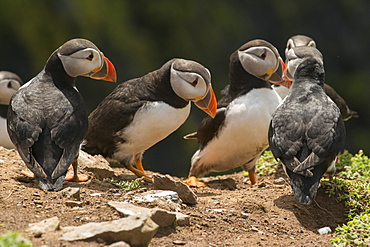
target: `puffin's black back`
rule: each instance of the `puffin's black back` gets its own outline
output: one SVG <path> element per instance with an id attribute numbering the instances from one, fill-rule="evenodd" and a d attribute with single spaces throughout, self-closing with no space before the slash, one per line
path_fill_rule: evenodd
<path id="1" fill-rule="evenodd" d="M 13 95 L 8 113 L 8 130 L 10 138 L 16 146 L 18 151 L 28 167 L 34 172 L 41 188 L 45 190 L 58 190 L 62 188 L 64 177 L 68 168 L 72 162 L 78 155 L 79 146 L 87 130 L 87 115 L 84 102 L 82 97 L 74 87 L 75 83 L 75 79 L 67 75 L 60 60 L 56 53 L 69 54 L 77 49 L 84 49 L 83 44 L 89 44 L 84 40 L 77 40 L 76 43 L 70 43 L 71 46 L 64 45 L 53 53 L 49 58 L 44 68 L 27 86 L 20 89 Z"/>
<path id="2" fill-rule="evenodd" d="M 345 134 L 344 124 L 337 106 L 328 98 L 323 89 L 324 81 L 324 67 L 314 58 L 308 58 L 299 65 L 295 74 L 295 79 L 291 89 L 286 99 L 278 108 L 274 114 L 269 130 L 269 140 L 270 148 L 276 158 L 279 158 L 287 168 L 287 172 L 291 180 L 291 184 L 296 197 L 299 202 L 306 204 L 310 203 L 314 199 L 322 176 L 336 156 L 344 148 Z"/>

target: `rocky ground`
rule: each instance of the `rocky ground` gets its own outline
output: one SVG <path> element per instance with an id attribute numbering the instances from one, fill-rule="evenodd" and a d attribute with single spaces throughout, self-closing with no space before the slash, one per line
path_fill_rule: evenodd
<path id="1" fill-rule="evenodd" d="M 159 228 L 150 242 L 150 246 L 331 246 L 330 241 L 333 233 L 321 235 L 316 231 L 323 227 L 330 227 L 332 231 L 337 226 L 342 224 L 346 221 L 344 205 L 324 193 L 324 189 L 320 188 L 316 200 L 307 207 L 296 203 L 285 175 L 281 170 L 271 176 L 260 176 L 257 185 L 251 186 L 248 178 L 242 172 L 216 177 L 210 177 L 203 179 L 209 187 L 192 189 L 198 198 L 196 204 L 187 204 L 178 202 L 159 201 L 147 202 L 133 199 L 154 189 L 153 184 L 143 183 L 140 189 L 130 192 L 122 192 L 113 185 L 105 181 L 103 177 L 113 177 L 117 180 L 131 180 L 136 178 L 123 168 L 108 168 L 102 159 L 92 164 L 89 157 L 82 157 L 80 161 L 80 172 L 90 176 L 89 181 L 82 183 L 65 182 L 64 190 L 57 192 L 46 192 L 39 189 L 34 179 L 23 176 L 20 170 L 27 170 L 16 151 L 0 148 L 0 235 L 8 230 L 18 231 L 25 237 L 31 240 L 34 246 L 102 246 L 110 244 L 105 237 L 98 236 L 87 241 L 73 241 L 61 240 L 69 227 L 95 222 L 115 222 L 126 217 L 108 204 L 112 202 L 129 202 L 134 205 L 147 208 L 161 208 L 169 212 L 177 211 L 190 217 L 190 223 L 182 225 L 176 224 Z M 56 216 L 60 227 L 44 232 L 35 233 L 29 229 L 31 223 L 37 223 Z M 69 194 L 70 189 L 78 190 L 78 195 L 74 196 Z M 180 178 L 183 182 L 186 178 Z"/>

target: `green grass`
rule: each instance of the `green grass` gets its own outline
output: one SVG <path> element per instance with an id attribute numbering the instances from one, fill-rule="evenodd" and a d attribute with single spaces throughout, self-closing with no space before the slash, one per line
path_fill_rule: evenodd
<path id="1" fill-rule="evenodd" d="M 140 187 L 144 181 L 144 180 L 143 176 L 142 178 L 138 178 L 134 180 L 130 181 L 119 181 L 112 179 L 107 179 L 103 180 L 105 181 L 116 186 L 121 190 L 126 191 L 132 191 L 137 189 L 140 188 Z"/>
<path id="2" fill-rule="evenodd" d="M 341 155 L 339 164 L 337 166 L 337 176 L 330 180 L 323 180 L 322 183 L 325 188 L 327 193 L 332 196 L 337 196 L 337 199 L 344 202 L 347 210 L 348 221 L 345 225 L 337 227 L 332 242 L 334 246 L 370 246 L 370 163 L 370 159 L 360 150 L 357 154 L 353 155 L 346 151 Z"/>
<path id="3" fill-rule="evenodd" d="M 29 240 L 24 238 L 17 232 L 11 231 L 9 231 L 1 235 L 0 236 L 0 247 L 30 247 L 34 246 L 32 244 Z"/>
<path id="4" fill-rule="evenodd" d="M 275 173 L 276 173 L 277 169 L 278 166 L 282 164 L 281 163 L 280 161 L 275 159 L 271 151 L 267 150 L 261 155 L 257 161 L 256 169 L 256 173 L 261 176 L 262 175 L 271 175 Z"/>

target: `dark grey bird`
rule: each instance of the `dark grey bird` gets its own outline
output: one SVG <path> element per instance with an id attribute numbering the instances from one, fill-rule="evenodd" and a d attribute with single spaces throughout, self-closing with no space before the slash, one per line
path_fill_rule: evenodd
<path id="1" fill-rule="evenodd" d="M 357 112 L 353 110 L 351 110 L 343 98 L 336 92 L 334 88 L 325 83 L 324 88 L 325 93 L 333 100 L 340 109 L 343 120 L 346 121 L 352 118 L 358 118 L 359 116 Z M 303 35 L 295 35 L 290 38 L 287 42 L 285 52 L 286 58 L 289 50 L 295 47 L 303 46 L 307 46 L 316 47 L 316 42 L 311 38 L 307 36 Z M 273 86 L 274 90 L 278 92 L 282 99 L 284 99 L 288 93 L 288 88 L 280 85 L 274 84 Z"/>
<path id="2" fill-rule="evenodd" d="M 242 167 L 249 172 L 250 184 L 256 184 L 255 167 L 257 159 L 268 146 L 268 127 L 274 111 L 281 102 L 280 98 L 270 85 L 269 81 L 282 82 L 282 73 L 285 66 L 276 48 L 268 42 L 263 40 L 253 40 L 243 45 L 230 55 L 229 72 L 230 84 L 221 92 L 222 96 L 218 103 L 217 113 L 215 119 L 205 116 L 196 133 L 185 136 L 186 139 L 197 139 L 200 146 L 191 159 L 191 167 L 187 184 L 191 186 L 203 186 L 206 185 L 196 179 L 210 172 L 223 172 L 238 167 Z"/>
<path id="3" fill-rule="evenodd" d="M 336 105 L 324 92 L 324 77 L 325 75 L 322 55 L 316 48 L 307 46 L 308 47 L 297 47 L 290 49 L 287 55 L 287 78 L 293 81 L 291 88 L 287 96 L 283 102 L 277 109 L 272 118 L 268 134 L 269 138 L 270 149 L 276 158 L 281 160 L 284 166 L 285 170 L 291 181 L 290 183 L 296 199 L 303 204 L 310 204 L 315 198 L 322 177 L 324 173 L 333 174 L 335 171 L 335 163 L 337 154 L 343 150 L 345 139 L 345 128 L 339 109 Z"/>
<path id="4" fill-rule="evenodd" d="M 111 81 L 116 81 L 116 73 L 113 65 L 93 43 L 84 39 L 72 39 L 64 44 L 51 54 L 42 71 L 17 91 L 11 99 L 8 114 L 8 131 L 11 139 L 26 165 L 34 174 L 41 189 L 46 190 L 61 190 L 68 168 L 72 163 L 74 170 L 74 176 L 67 179 L 79 181 L 87 179 L 77 175 L 77 159 L 80 145 L 87 130 L 88 124 L 88 118 L 83 99 L 75 86 L 76 76 L 85 76 L 95 79 Z"/>
<path id="5" fill-rule="evenodd" d="M 100 154 L 107 158 L 115 160 L 140 177 L 144 177 L 148 182 L 153 180 L 146 174 L 142 164 L 143 152 L 176 130 L 184 123 L 190 113 L 191 101 L 198 107 L 214 118 L 216 112 L 217 102 L 211 84 L 211 75 L 208 69 L 194 61 L 182 59 L 171 59 L 160 68 L 141 77 L 124 82 L 117 86 L 113 92 L 107 96 L 89 116 L 89 128 L 82 149 L 91 154 Z"/>
<path id="6" fill-rule="evenodd" d="M 9 106 L 10 99 L 14 93 L 18 90 L 23 83 L 22 79 L 16 74 L 8 71 L 0 71 L 0 146 L 10 149 L 15 148 L 15 147 L 10 138 L 8 134 L 7 127 L 7 114 Z"/>

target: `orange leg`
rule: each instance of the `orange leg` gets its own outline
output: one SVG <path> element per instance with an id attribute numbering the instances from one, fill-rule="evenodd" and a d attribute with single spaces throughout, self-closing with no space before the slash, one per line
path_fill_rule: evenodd
<path id="1" fill-rule="evenodd" d="M 140 166 L 142 167 L 138 169 L 134 167 L 131 165 L 127 166 L 124 167 L 131 171 L 137 176 L 140 177 L 144 177 L 144 179 L 148 182 L 153 182 L 152 178 L 146 175 L 144 170 L 142 166 L 142 165 Z M 139 162 L 141 163 L 141 161 Z M 143 170 L 141 170 L 142 168 Z M 135 162 L 136 164 L 136 161 Z"/>
<path id="2" fill-rule="evenodd" d="M 248 174 L 249 178 L 251 182 L 251 186 L 252 185 L 256 184 L 257 181 L 255 171 L 254 169 L 250 170 L 249 169 Z"/>
<path id="3" fill-rule="evenodd" d="M 140 159 L 135 159 L 135 162 L 136 168 L 144 173 L 145 173 L 145 171 L 142 164 L 142 160 Z"/>
<path id="4" fill-rule="evenodd" d="M 194 176 L 190 176 L 186 182 L 187 185 L 193 187 L 203 187 L 208 186 L 205 183 L 198 181 L 196 177 Z"/>
<path id="5" fill-rule="evenodd" d="M 82 174 L 78 175 L 77 171 L 78 163 L 77 158 L 72 162 L 73 170 L 73 174 L 69 173 L 66 175 L 65 180 L 65 181 L 76 182 L 84 182 L 88 180 L 88 176 Z"/>
<path id="6" fill-rule="evenodd" d="M 135 158 L 135 164 L 136 168 L 131 165 L 127 166 L 128 165 L 124 166 L 131 171 L 137 176 L 140 177 L 144 177 L 144 179 L 148 182 L 153 182 L 152 178 L 149 176 L 145 174 L 145 171 L 142 164 L 141 155 L 137 155 Z"/>

